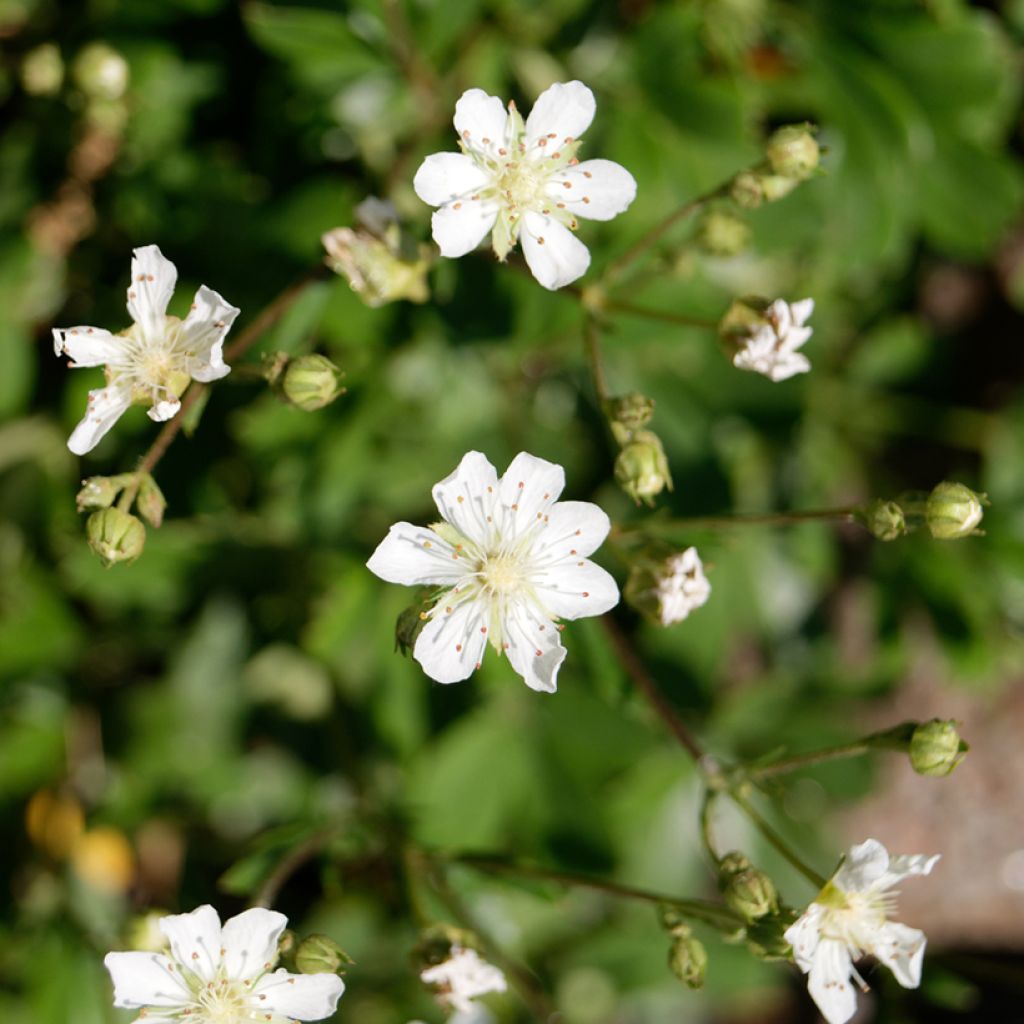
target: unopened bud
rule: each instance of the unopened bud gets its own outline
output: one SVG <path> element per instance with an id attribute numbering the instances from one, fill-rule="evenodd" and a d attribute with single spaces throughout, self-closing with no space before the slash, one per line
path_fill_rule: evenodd
<path id="1" fill-rule="evenodd" d="M 719 865 L 719 887 L 726 903 L 733 911 L 749 922 L 778 912 L 778 898 L 776 889 L 770 878 L 762 871 L 754 867 L 746 856 L 738 851 L 732 851 L 723 857 Z"/>
<path id="2" fill-rule="evenodd" d="M 719 210 L 712 210 L 703 218 L 699 231 L 699 240 L 705 250 L 712 255 L 724 257 L 734 256 L 744 251 L 749 246 L 751 231 L 747 223 L 735 215 Z"/>
<path id="3" fill-rule="evenodd" d="M 320 973 L 343 974 L 346 966 L 354 962 L 334 940 L 324 935 L 317 934 L 307 938 L 300 943 L 295 955 L 295 964 L 301 974 L 316 974 Z"/>
<path id="4" fill-rule="evenodd" d="M 106 43 L 98 42 L 87 45 L 74 60 L 73 73 L 76 83 L 86 94 L 95 99 L 106 100 L 115 100 L 123 96 L 127 88 L 129 76 L 128 64 L 120 53 Z"/>
<path id="5" fill-rule="evenodd" d="M 909 746 L 909 755 L 914 772 L 926 776 L 941 777 L 950 774 L 966 755 L 968 747 L 961 739 L 954 721 L 935 719 L 917 726 L 912 735 Z"/>
<path id="6" fill-rule="evenodd" d="M 987 495 L 974 492 L 962 484 L 946 481 L 937 485 L 928 496 L 925 511 L 926 524 L 932 536 L 937 539 L 959 539 L 975 534 L 984 514 L 983 507 L 990 504 Z"/>
<path id="7" fill-rule="evenodd" d="M 739 174 L 733 179 L 730 189 L 731 198 L 743 209 L 754 209 L 760 206 L 765 197 L 760 175 L 754 172 L 747 171 Z"/>
<path id="8" fill-rule="evenodd" d="M 872 534 L 877 539 L 884 541 L 892 541 L 906 534 L 908 530 L 904 509 L 896 502 L 877 499 L 856 510 L 856 517 Z"/>
<path id="9" fill-rule="evenodd" d="M 801 179 L 779 175 L 766 175 L 760 176 L 760 182 L 765 202 L 774 202 L 783 198 L 791 193 L 800 183 Z"/>
<path id="10" fill-rule="evenodd" d="M 95 509 L 108 508 L 115 500 L 131 475 L 125 474 L 120 476 L 110 477 L 95 476 L 85 479 L 76 497 L 78 512 Z"/>
<path id="11" fill-rule="evenodd" d="M 29 51 L 23 58 L 21 69 L 21 80 L 25 91 L 31 95 L 42 96 L 51 96 L 59 92 L 64 79 L 64 65 L 58 46 L 53 43 L 44 43 Z"/>
<path id="12" fill-rule="evenodd" d="M 110 507 L 95 512 L 88 518 L 86 528 L 89 545 L 99 556 L 103 562 L 108 567 L 121 562 L 130 563 L 139 557 L 143 550 L 145 542 L 145 528 L 138 518 L 115 507 Z"/>
<path id="13" fill-rule="evenodd" d="M 622 448 L 616 460 L 614 472 L 616 479 L 628 495 L 639 505 L 642 501 L 653 506 L 653 498 L 665 489 L 672 490 L 672 480 L 666 456 L 660 439 L 653 432 L 642 430 L 635 433 L 632 440 Z"/>
<path id="14" fill-rule="evenodd" d="M 142 474 L 136 501 L 136 506 L 140 514 L 149 525 L 158 529 L 162 523 L 166 506 L 166 499 L 151 474 Z"/>
<path id="15" fill-rule="evenodd" d="M 766 154 L 775 174 L 787 178 L 802 181 L 812 176 L 818 166 L 820 158 L 820 149 L 809 125 L 789 125 L 777 129 L 770 137 L 766 145 Z"/>
<path id="16" fill-rule="evenodd" d="M 423 602 L 416 602 L 399 613 L 395 626 L 395 650 L 407 657 L 412 651 L 418 637 L 427 620 L 427 613 L 423 611 L 424 606 Z"/>
<path id="17" fill-rule="evenodd" d="M 281 387 L 284 395 L 290 403 L 305 411 L 316 411 L 328 405 L 346 390 L 338 383 L 344 375 L 332 361 L 325 356 L 318 354 L 308 354 L 297 358 L 289 362 L 282 377 Z"/>
<path id="18" fill-rule="evenodd" d="M 703 987 L 706 975 L 708 957 L 704 945 L 683 925 L 676 929 L 672 944 L 669 951 L 668 961 L 671 971 L 688 987 L 695 990 Z"/>
<path id="19" fill-rule="evenodd" d="M 618 424 L 630 435 L 644 427 L 651 419 L 653 415 L 655 404 L 654 400 L 638 392 L 633 392 L 610 400 L 608 406 L 608 415 L 613 424 Z"/>

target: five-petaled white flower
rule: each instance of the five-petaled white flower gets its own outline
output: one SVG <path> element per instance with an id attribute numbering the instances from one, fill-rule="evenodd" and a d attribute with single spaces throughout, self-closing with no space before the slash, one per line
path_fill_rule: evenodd
<path id="1" fill-rule="evenodd" d="M 580 138 L 594 118 L 596 103 L 592 91 L 580 81 L 553 84 L 538 98 L 525 123 L 511 100 L 506 111 L 501 100 L 477 88 L 465 91 L 455 106 L 454 124 L 463 153 L 438 153 L 427 157 L 414 176 L 414 190 L 423 201 L 438 208 L 432 216 L 433 237 L 445 257 L 460 257 L 472 251 L 490 231 L 494 252 L 502 262 L 520 239 L 526 261 L 539 284 L 555 290 L 581 277 L 590 265 L 590 251 L 572 233 L 581 218 L 609 220 L 626 210 L 636 195 L 636 181 L 625 168 L 609 160 L 577 161 Z"/>
<path id="2" fill-rule="evenodd" d="M 165 917 L 158 924 L 169 945 L 168 953 L 138 952 L 110 952 L 103 961 L 114 983 L 114 1006 L 140 1011 L 135 1024 L 145 1021 L 178 1021 L 190 1024 L 290 1024 L 294 1021 L 319 1021 L 333 1014 L 345 984 L 336 974 L 324 973 L 293 975 L 283 969 L 273 970 L 278 957 L 278 943 L 288 919 L 282 914 L 259 908 L 248 910 L 222 924 L 216 911 L 207 904 L 190 913 Z"/>
<path id="3" fill-rule="evenodd" d="M 902 986 L 911 988 L 919 986 L 926 939 L 921 931 L 887 919 L 895 906 L 895 894 L 889 891 L 906 877 L 929 874 L 939 857 L 919 855 L 891 857 L 879 841 L 870 839 L 852 848 L 840 868 L 798 920 L 784 934 L 792 946 L 797 965 L 808 976 L 808 991 L 829 1024 L 843 1024 L 856 1013 L 856 997 L 851 978 L 866 990 L 866 986 L 854 966 L 855 960 L 869 953 L 889 968 Z"/>
<path id="4" fill-rule="evenodd" d="M 781 299 L 773 301 L 763 315 L 763 323 L 742 339 L 733 360 L 734 365 L 741 369 L 763 374 L 776 383 L 800 373 L 810 372 L 811 365 L 806 356 L 798 351 L 812 335 L 814 329 L 804 326 L 814 309 L 814 299 L 809 298 L 790 304 Z"/>
<path id="5" fill-rule="evenodd" d="M 171 418 L 180 408 L 180 396 L 191 380 L 210 383 L 230 373 L 222 355 L 223 340 L 239 311 L 214 290 L 201 285 L 184 322 L 165 313 L 177 279 L 177 271 L 154 244 L 134 250 L 127 306 L 134 324 L 116 335 L 101 328 L 82 326 L 52 330 L 56 355 L 69 355 L 73 368 L 106 366 L 107 387 L 90 391 L 86 414 L 72 434 L 67 446 L 78 455 L 90 452 L 132 403 L 149 404 L 148 416 L 158 422 Z"/>
<path id="6" fill-rule="evenodd" d="M 691 612 L 705 604 L 710 597 L 711 587 L 704 572 L 702 562 L 695 547 L 691 546 L 684 551 L 668 558 L 664 564 L 662 574 L 658 581 L 658 611 L 662 625 L 668 626 L 686 619 Z"/>
<path id="7" fill-rule="evenodd" d="M 558 670 L 565 656 L 556 621 L 606 613 L 620 597 L 613 577 L 586 557 L 597 549 L 611 528 L 607 515 L 593 503 L 557 500 L 565 484 L 563 468 L 523 452 L 516 456 L 501 479 L 485 456 L 476 451 L 466 454 L 457 469 L 433 488 L 433 498 L 444 521 L 427 528 L 403 522 L 393 525 L 368 562 L 369 569 L 386 581 L 408 585 L 432 585 L 445 588 L 431 611 L 420 616 L 427 619 L 415 643 L 414 656 L 430 677 L 445 684 L 463 680 L 479 667 L 487 642 L 506 656 L 531 689 L 554 693 Z"/>
<path id="8" fill-rule="evenodd" d="M 421 979 L 429 985 L 437 987 L 440 999 L 461 1014 L 471 1014 L 475 1009 L 473 1000 L 488 993 L 506 991 L 507 986 L 505 977 L 502 971 L 481 958 L 474 950 L 456 946 L 452 948 L 450 958 L 421 972 Z"/>

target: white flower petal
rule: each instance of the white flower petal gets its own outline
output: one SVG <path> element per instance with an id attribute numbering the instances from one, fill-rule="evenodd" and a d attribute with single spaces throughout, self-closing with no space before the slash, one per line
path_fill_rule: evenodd
<path id="1" fill-rule="evenodd" d="M 145 1007 L 172 1007 L 181 1006 L 191 1001 L 191 994 L 169 957 L 157 953 L 132 951 L 108 953 L 104 959 L 104 965 L 110 974 L 114 988 L 114 1007 L 133 1009 Z"/>
<path id="2" fill-rule="evenodd" d="M 460 153 L 442 152 L 427 156 L 415 174 L 413 187 L 418 197 L 426 203 L 436 207 L 461 198 L 471 203 L 469 196 L 485 188 L 489 180 L 488 176 L 470 157 Z"/>
<path id="3" fill-rule="evenodd" d="M 812 314 L 814 309 L 815 304 L 813 298 L 808 298 L 792 303 L 790 308 L 793 320 L 796 325 L 802 326 Z"/>
<path id="4" fill-rule="evenodd" d="M 497 216 L 497 207 L 493 202 L 467 200 L 463 202 L 448 203 L 433 212 L 431 221 L 433 237 L 443 256 L 451 258 L 461 257 L 475 249 L 493 227 Z"/>
<path id="5" fill-rule="evenodd" d="M 548 186 L 550 196 L 566 204 L 566 208 L 579 217 L 595 220 L 607 221 L 624 212 L 636 197 L 637 185 L 631 173 L 617 163 L 603 159 L 593 159 L 568 168 L 554 176 Z"/>
<path id="6" fill-rule="evenodd" d="M 504 642 L 503 647 L 511 665 L 532 690 L 551 693 L 556 692 L 558 672 L 567 652 L 561 644 L 559 631 L 542 611 L 522 600 L 508 603 L 503 628 Z"/>
<path id="7" fill-rule="evenodd" d="M 223 927 L 221 937 L 224 963 L 228 977 L 237 980 L 247 980 L 268 970 L 277 960 L 278 941 L 287 924 L 287 919 L 284 914 L 261 908 L 252 908 L 228 920 Z"/>
<path id="8" fill-rule="evenodd" d="M 426 527 L 418 527 L 406 522 L 400 522 L 392 526 L 367 563 L 367 567 L 377 576 L 387 581 L 408 586 L 433 584 L 442 585 L 454 585 L 464 574 L 464 569 L 452 547 L 438 535 Z"/>
<path id="9" fill-rule="evenodd" d="M 466 600 L 455 604 L 455 595 L 450 593 L 441 597 L 433 615 L 420 632 L 414 648 L 414 656 L 428 676 L 441 683 L 453 683 L 466 679 L 481 663 L 487 638 L 488 608 L 484 603 L 474 600 Z"/>
<path id="10" fill-rule="evenodd" d="M 71 434 L 68 443 L 68 447 L 74 454 L 83 455 L 92 450 L 131 404 L 131 396 L 129 391 L 115 383 L 101 389 L 90 390 L 89 394 L 86 414 Z"/>
<path id="11" fill-rule="evenodd" d="M 180 401 L 176 400 L 166 400 L 157 402 L 147 411 L 147 415 L 153 420 L 157 422 L 163 422 L 170 419 L 177 413 L 181 406 Z"/>
<path id="12" fill-rule="evenodd" d="M 570 620 L 602 614 L 619 604 L 619 591 L 614 578 L 604 569 L 588 559 L 571 559 L 556 564 L 533 576 L 538 596 L 546 610 L 556 617 Z"/>
<path id="13" fill-rule="evenodd" d="M 125 348 L 124 339 L 116 337 L 106 330 L 89 326 L 78 326 L 64 329 L 56 328 L 52 330 L 55 354 L 59 356 L 66 354 L 76 367 L 92 367 L 104 365 L 120 366 L 123 362 Z"/>
<path id="14" fill-rule="evenodd" d="M 223 361 L 223 342 L 240 310 L 229 303 L 217 292 L 203 285 L 195 295 L 191 310 L 181 326 L 179 345 L 184 345 L 186 350 L 186 369 L 191 377 L 200 382 L 210 382 L 225 377 L 231 370 Z"/>
<path id="15" fill-rule="evenodd" d="M 940 855 L 902 855 L 891 857 L 884 875 L 876 882 L 876 887 L 889 889 L 908 877 L 928 875 L 940 859 Z"/>
<path id="16" fill-rule="evenodd" d="M 799 353 L 780 353 L 779 357 L 774 362 L 766 375 L 774 382 L 781 382 L 799 374 L 809 372 L 812 367 L 807 357 Z"/>
<path id="17" fill-rule="evenodd" d="M 220 919 L 215 909 L 209 905 L 203 905 L 190 913 L 163 917 L 159 922 L 159 928 L 169 942 L 173 959 L 207 981 L 213 980 L 220 962 L 221 936 Z"/>
<path id="18" fill-rule="evenodd" d="M 869 839 L 864 842 L 851 848 L 846 858 L 836 873 L 833 880 L 838 887 L 845 892 L 865 891 L 873 887 L 883 876 L 888 868 L 890 859 L 886 848 L 876 839 Z"/>
<path id="19" fill-rule="evenodd" d="M 593 553 L 605 540 L 610 530 L 611 524 L 607 514 L 596 504 L 579 501 L 559 501 L 550 508 L 547 521 L 539 533 L 534 544 L 532 560 L 534 564 L 542 567 L 570 558 L 577 560 Z"/>
<path id="20" fill-rule="evenodd" d="M 538 97 L 526 121 L 526 144 L 530 150 L 539 139 L 551 136 L 559 143 L 580 138 L 592 122 L 596 109 L 596 102 L 592 91 L 581 82 L 575 80 L 570 82 L 553 84 Z"/>
<path id="21" fill-rule="evenodd" d="M 899 984 L 906 988 L 916 988 L 920 984 L 922 964 L 927 939 L 921 931 L 897 922 L 886 922 L 882 927 L 871 951 L 874 956 L 891 970 Z"/>
<path id="22" fill-rule="evenodd" d="M 461 140 L 468 146 L 475 149 L 485 149 L 490 146 L 504 144 L 507 140 L 508 115 L 501 99 L 490 95 L 477 87 L 464 92 L 456 104 L 454 119 L 454 126 Z"/>
<path id="23" fill-rule="evenodd" d="M 850 980 L 852 965 L 849 953 L 842 942 L 831 939 L 823 939 L 817 949 L 808 977 L 808 991 L 829 1024 L 845 1024 L 856 1012 L 856 994 Z"/>
<path id="24" fill-rule="evenodd" d="M 128 310 L 133 320 L 140 325 L 147 336 L 155 337 L 163 332 L 167 307 L 177 281 L 177 272 L 174 264 L 165 258 L 155 244 L 134 250 L 131 273 L 132 277 L 128 290 Z"/>
<path id="25" fill-rule="evenodd" d="M 535 527 L 538 517 L 549 513 L 549 509 L 557 500 L 565 485 L 564 469 L 558 465 L 524 452 L 519 452 L 509 465 L 501 479 L 498 489 L 499 501 L 504 511 L 504 528 L 513 535 L 520 535 Z"/>
<path id="26" fill-rule="evenodd" d="M 344 991 L 344 982 L 335 974 L 321 973 L 294 975 L 280 969 L 261 978 L 252 988 L 253 1004 L 261 1014 L 270 1013 L 301 1021 L 319 1021 L 335 1013 L 338 1001 Z"/>
<path id="27" fill-rule="evenodd" d="M 586 272 L 590 264 L 589 250 L 569 229 L 549 216 L 531 211 L 524 214 L 520 236 L 524 256 L 535 279 L 546 289 L 555 290 L 576 280 Z"/>
<path id="28" fill-rule="evenodd" d="M 433 487 L 432 495 L 441 517 L 453 526 L 466 538 L 486 546 L 501 523 L 494 523 L 494 510 L 498 497 L 498 478 L 495 468 L 481 452 L 471 451 L 464 456 L 456 470 Z"/>
<path id="29" fill-rule="evenodd" d="M 816 903 L 811 903 L 805 912 L 785 931 L 784 936 L 792 947 L 794 958 L 799 968 L 805 973 L 810 971 L 821 937 L 821 920 L 823 908 Z"/>

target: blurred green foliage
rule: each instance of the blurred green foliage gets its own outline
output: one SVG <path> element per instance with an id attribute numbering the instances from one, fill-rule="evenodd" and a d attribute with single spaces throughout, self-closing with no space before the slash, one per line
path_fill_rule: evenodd
<path id="1" fill-rule="evenodd" d="M 411 596 L 370 576 L 363 562 L 394 520 L 430 521 L 430 487 L 474 447 L 501 467 L 520 449 L 564 464 L 570 497 L 597 500 L 618 523 L 642 518 L 611 480 L 614 449 L 604 432 L 582 358 L 578 304 L 483 256 L 437 266 L 432 304 L 367 309 L 342 279 L 322 277 L 262 340 L 259 351 L 324 352 L 346 373 L 347 396 L 313 415 L 286 406 L 239 371 L 217 386 L 193 435 L 177 440 L 156 473 L 170 509 L 137 563 L 105 571 L 87 548 L 73 502 L 81 476 L 129 470 L 156 428 L 135 409 L 79 467 L 63 445 L 100 371 L 68 372 L 50 353 L 52 324 L 121 325 L 131 247 L 157 242 L 182 275 L 171 313 L 204 281 L 243 309 L 239 327 L 322 259 L 318 240 L 368 194 L 388 196 L 425 238 L 430 214 L 410 188 L 420 158 L 451 146 L 453 101 L 471 85 L 528 103 L 551 82 L 580 76 L 599 97 L 586 151 L 622 162 L 640 183 L 629 215 L 583 228 L 597 271 L 674 208 L 760 158 L 763 136 L 779 122 L 819 123 L 825 171 L 786 199 L 747 214 L 753 247 L 731 259 L 702 254 L 694 226 L 680 229 L 628 284 L 632 302 L 714 318 L 740 293 L 816 297 L 811 375 L 778 386 L 733 370 L 708 332 L 617 315 L 604 346 L 613 389 L 651 394 L 677 489 L 658 504 L 676 515 L 840 505 L 957 478 L 991 495 L 984 539 L 944 545 L 918 534 L 890 545 L 825 525 L 688 534 L 712 568 L 713 599 L 682 626 L 659 632 L 620 613 L 668 697 L 719 756 L 750 757 L 853 739 L 863 716 L 901 682 L 922 644 L 935 645 L 962 686 L 995 688 L 1023 663 L 1024 413 L 1019 309 L 1024 302 L 1024 234 L 1020 148 L 1022 5 L 978 9 L 958 0 L 695 0 L 673 3 L 584 0 L 358 0 L 302 4 L 215 0 L 0 0 L 0 93 L 7 125 L 0 150 L 0 815 L 7 841 L 0 852 L 0 1014 L 7 1024 L 93 1024 L 116 1020 L 100 956 L 124 945 L 130 913 L 151 907 L 239 909 L 292 848 L 328 828 L 332 838 L 280 895 L 296 927 L 333 935 L 356 960 L 338 1018 L 369 1024 L 440 1017 L 407 960 L 416 937 L 401 872 L 403 838 L 448 849 L 497 851 L 675 893 L 712 893 L 695 830 L 694 773 L 632 690 L 595 621 L 572 624 L 557 697 L 535 697 L 493 656 L 470 683 L 440 688 L 394 652 L 393 622 Z M 532 967 L 569 1024 L 710 1019 L 759 1020 L 787 1011 L 786 975 L 709 936 L 708 989 L 691 994 L 665 968 L 668 940 L 650 911 L 539 883 L 519 885 L 459 869 L 451 880 L 487 931 Z M 76 794 L 90 827 L 113 826 L 130 841 L 136 865 L 132 887 L 96 888 L 24 831 L 25 802 L 44 786 Z M 823 769 L 791 793 L 775 819 L 826 871 L 838 852 L 824 812 L 871 791 L 870 763 Z M 797 876 L 730 822 L 794 904 L 810 896 Z M 117 66 L 90 68 L 78 58 L 97 41 L 126 63 L 127 83 L 117 96 Z M 528 1019 L 512 995 L 495 1005 L 503 1020 Z M 955 1008 L 956 978 L 930 995 Z"/>

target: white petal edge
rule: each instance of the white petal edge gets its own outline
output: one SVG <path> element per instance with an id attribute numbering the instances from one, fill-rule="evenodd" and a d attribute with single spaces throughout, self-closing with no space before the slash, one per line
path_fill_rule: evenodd
<path id="1" fill-rule="evenodd" d="M 380 543 L 368 561 L 366 566 L 378 577 L 388 582 L 409 586 L 422 585 L 455 585 L 465 572 L 455 557 L 456 553 L 450 545 L 427 527 L 415 526 L 406 522 L 399 522 L 391 527 L 388 534 Z"/>
<path id="2" fill-rule="evenodd" d="M 164 257 L 157 245 L 149 245 L 134 250 L 131 266 L 131 279 L 127 294 L 127 307 L 133 321 L 139 324 L 147 336 L 155 337 L 164 330 L 166 311 L 177 280 L 176 266 Z"/>
<path id="3" fill-rule="evenodd" d="M 887 850 L 879 841 L 869 838 L 864 842 L 850 848 L 846 858 L 836 873 L 833 880 L 838 887 L 845 892 L 866 891 L 882 878 L 888 868 L 890 859 Z"/>
<path id="4" fill-rule="evenodd" d="M 461 198 L 470 203 L 469 196 L 483 189 L 489 183 L 488 175 L 469 157 L 461 153 L 441 152 L 426 157 L 414 176 L 413 187 L 418 197 L 427 204 L 437 207 Z"/>
<path id="5" fill-rule="evenodd" d="M 548 188 L 551 195 L 566 204 L 567 208 L 578 217 L 607 222 L 625 211 L 636 197 L 637 184 L 631 173 L 619 164 L 606 159 L 593 159 L 565 169 L 562 173 L 554 177 Z M 567 181 L 571 188 L 564 188 Z"/>
<path id="6" fill-rule="evenodd" d="M 848 951 L 842 942 L 826 938 L 818 946 L 808 977 L 808 992 L 829 1024 L 844 1024 L 856 1013 L 856 994 L 850 980 L 852 965 Z"/>
<path id="7" fill-rule="evenodd" d="M 191 1001 L 191 993 L 183 983 L 169 957 L 151 952 L 109 952 L 104 959 L 104 965 L 109 973 L 114 987 L 114 1007 L 126 1009 L 136 1009 L 144 1007 L 172 1007 L 184 1005 Z"/>
<path id="8" fill-rule="evenodd" d="M 89 326 L 78 326 L 70 328 L 54 328 L 52 332 L 56 356 L 67 355 L 75 367 L 92 367 L 104 365 L 116 366 L 121 364 L 124 354 L 124 340 L 103 329 Z"/>
<path id="9" fill-rule="evenodd" d="M 485 603 L 472 600 L 451 604 L 452 595 L 445 595 L 440 598 L 435 612 L 417 637 L 413 655 L 426 674 L 439 683 L 448 684 L 461 681 L 469 677 L 482 661 L 487 640 L 488 608 Z"/>
<path id="10" fill-rule="evenodd" d="M 115 383 L 104 388 L 89 391 L 86 414 L 73 431 L 68 441 L 68 448 L 77 455 L 83 455 L 92 450 L 109 431 L 131 404 L 131 397 L 128 390 L 119 386 Z"/>
<path id="11" fill-rule="evenodd" d="M 791 304 L 790 308 L 793 320 L 796 325 L 802 326 L 812 314 L 815 306 L 815 302 L 813 298 L 807 298 Z"/>
<path id="12" fill-rule="evenodd" d="M 590 254 L 588 249 L 569 229 L 549 216 L 530 211 L 524 214 L 520 236 L 524 257 L 535 279 L 548 290 L 555 290 L 573 282 L 585 274 L 590 265 Z"/>
<path id="13" fill-rule="evenodd" d="M 883 877 L 876 883 L 879 887 L 890 888 L 898 884 L 906 878 L 929 875 L 937 862 L 941 859 L 940 855 L 901 855 L 890 857 L 887 869 Z"/>
<path id="14" fill-rule="evenodd" d="M 176 399 L 162 401 L 155 403 L 147 412 L 148 417 L 156 422 L 163 422 L 172 418 L 177 413 L 181 406 L 181 402 Z"/>
<path id="15" fill-rule="evenodd" d="M 529 149 L 539 139 L 553 134 L 559 143 L 580 138 L 592 122 L 596 109 L 596 102 L 593 92 L 580 81 L 574 80 L 567 83 L 554 83 L 538 97 L 526 121 L 526 141 Z"/>
<path id="16" fill-rule="evenodd" d="M 344 982 L 336 974 L 322 973 L 294 975 L 280 969 L 263 977 L 253 986 L 252 991 L 261 1014 L 268 1012 L 301 1021 L 319 1021 L 335 1013 L 338 1001 L 345 990 Z"/>
<path id="17" fill-rule="evenodd" d="M 477 87 L 464 92 L 456 104 L 453 122 L 460 139 L 467 145 L 475 149 L 484 149 L 491 145 L 500 145 L 506 141 L 508 116 L 502 100 Z M 490 143 L 484 143 L 483 139 L 488 139 Z"/>
<path id="18" fill-rule="evenodd" d="M 457 203 L 448 203 L 436 210 L 431 217 L 432 235 L 443 256 L 450 258 L 458 258 L 474 250 L 491 230 L 497 217 L 497 206 L 489 202 L 468 200 L 455 207 Z"/>
<path id="19" fill-rule="evenodd" d="M 223 960 L 228 977 L 238 980 L 247 980 L 263 973 L 277 961 L 279 939 L 287 924 L 287 917 L 281 913 L 261 908 L 251 908 L 225 922 L 221 935 L 221 946 L 223 950 Z"/>
<path id="20" fill-rule="evenodd" d="M 594 503 L 579 501 L 558 501 L 548 511 L 548 520 L 540 531 L 533 547 L 531 562 L 535 565 L 543 567 L 571 558 L 576 560 L 589 556 L 601 546 L 610 531 L 611 523 L 606 513 Z"/>
<path id="21" fill-rule="evenodd" d="M 906 988 L 916 988 L 920 985 L 923 958 L 926 946 L 926 939 L 924 933 L 918 929 L 912 928 L 898 922 L 886 922 L 882 927 L 871 953 L 890 970 L 900 985 Z"/>
<path id="22" fill-rule="evenodd" d="M 816 951 L 821 940 L 820 920 L 822 915 L 822 907 L 813 902 L 802 915 L 784 933 L 785 940 L 790 943 L 797 966 L 806 974 L 810 971 Z"/>
<path id="23" fill-rule="evenodd" d="M 231 371 L 223 359 L 223 346 L 225 338 L 240 310 L 229 303 L 217 292 L 203 285 L 196 292 L 190 312 L 181 326 L 181 340 L 187 347 L 188 354 L 186 366 L 191 377 L 197 381 L 207 383 L 223 378 Z"/>
<path id="24" fill-rule="evenodd" d="M 536 527 L 538 516 L 543 517 L 556 502 L 565 486 L 565 474 L 562 466 L 521 451 L 514 458 L 502 476 L 498 489 L 499 502 L 503 509 L 505 529 L 518 536 Z"/>
<path id="25" fill-rule="evenodd" d="M 158 922 L 160 930 L 168 940 L 173 958 L 178 963 L 186 967 L 207 981 L 213 980 L 220 962 L 221 936 L 221 923 L 216 911 L 211 905 L 204 905 L 189 913 L 164 917 Z"/>
<path id="26" fill-rule="evenodd" d="M 619 590 L 613 577 L 604 569 L 588 559 L 579 559 L 559 563 L 534 576 L 538 596 L 547 611 L 558 618 L 571 620 L 603 614 L 617 605 L 619 601 Z"/>
<path id="27" fill-rule="evenodd" d="M 482 545 L 488 544 L 496 529 L 500 528 L 500 522 L 495 522 L 494 510 L 497 503 L 499 482 L 495 468 L 481 452 L 471 451 L 465 454 L 455 471 L 432 487 L 432 496 L 442 518 L 453 526 L 466 538 Z"/>
<path id="28" fill-rule="evenodd" d="M 519 601 L 507 606 L 504 624 L 504 639 L 508 646 L 504 651 L 515 671 L 521 676 L 528 687 L 537 692 L 556 693 L 558 672 L 568 653 L 561 643 L 559 630 L 540 610 L 525 602 Z"/>

